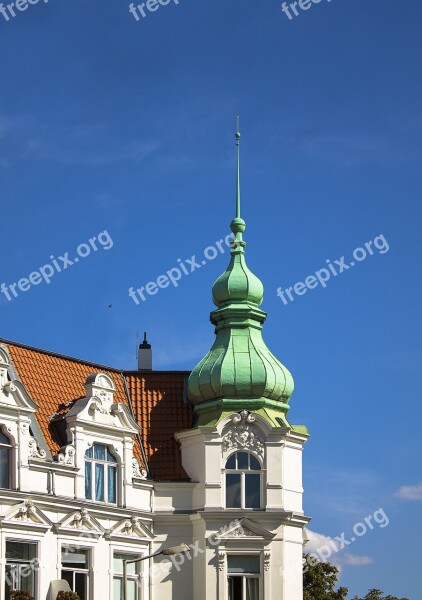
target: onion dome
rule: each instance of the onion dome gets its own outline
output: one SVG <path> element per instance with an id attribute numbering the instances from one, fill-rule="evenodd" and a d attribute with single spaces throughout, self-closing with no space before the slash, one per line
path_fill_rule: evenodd
<path id="1" fill-rule="evenodd" d="M 284 412 L 289 409 L 288 402 L 294 388 L 293 378 L 289 371 L 269 350 L 262 337 L 262 327 L 267 315 L 259 307 L 263 300 L 264 292 L 263 284 L 247 267 L 245 259 L 245 243 L 242 238 L 246 225 L 240 214 L 240 159 L 239 154 L 240 134 L 238 130 L 236 136 L 237 158 L 236 215 L 231 224 L 231 229 L 234 235 L 231 252 L 231 259 L 228 268 L 215 282 L 212 290 L 214 303 L 218 308 L 211 313 L 211 321 L 215 326 L 216 339 L 212 348 L 191 373 L 188 384 L 188 395 L 195 407 L 196 413 L 225 408 L 239 410 L 266 407 Z"/>

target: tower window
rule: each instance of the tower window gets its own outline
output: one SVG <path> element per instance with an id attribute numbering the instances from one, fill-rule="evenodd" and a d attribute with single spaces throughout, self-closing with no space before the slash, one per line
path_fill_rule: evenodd
<path id="1" fill-rule="evenodd" d="M 85 454 L 85 495 L 86 499 L 113 504 L 117 504 L 117 472 L 118 466 L 117 461 L 107 446 L 100 444 L 95 444 L 87 450 Z"/>
<path id="2" fill-rule="evenodd" d="M 260 557 L 255 555 L 229 555 L 227 560 L 228 574 L 228 594 L 229 600 L 260 600 L 260 595 L 259 591 L 260 585 Z"/>
<path id="3" fill-rule="evenodd" d="M 226 508 L 251 509 L 261 509 L 261 466 L 257 458 L 251 454 L 246 452 L 239 452 L 229 457 L 226 463 L 225 469 L 226 473 Z"/>

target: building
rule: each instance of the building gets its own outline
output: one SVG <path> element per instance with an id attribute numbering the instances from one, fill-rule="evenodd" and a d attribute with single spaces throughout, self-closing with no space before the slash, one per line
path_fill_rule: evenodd
<path id="1" fill-rule="evenodd" d="M 302 448 L 308 437 L 305 426 L 292 426 L 286 417 L 294 385 L 292 376 L 267 348 L 260 333 L 267 315 L 259 307 L 263 298 L 263 283 L 246 267 L 243 234 L 246 225 L 240 215 L 239 133 L 237 133 L 237 182 L 236 215 L 231 224 L 234 239 L 229 267 L 213 285 L 213 298 L 216 308 L 210 315 L 217 336 L 213 347 L 191 373 L 152 371 L 151 348 L 146 339 L 140 347 L 138 371 L 122 371 L 6 341 L 0 340 L 0 514 L 1 600 L 8 600 L 11 589 L 28 589 L 36 600 L 56 599 L 52 582 L 65 579 L 82 600 L 121 600 L 124 559 L 146 557 L 183 542 L 191 547 L 189 555 L 158 556 L 128 566 L 127 599 L 134 600 L 302 600 L 303 530 L 309 520 L 302 511 Z"/>

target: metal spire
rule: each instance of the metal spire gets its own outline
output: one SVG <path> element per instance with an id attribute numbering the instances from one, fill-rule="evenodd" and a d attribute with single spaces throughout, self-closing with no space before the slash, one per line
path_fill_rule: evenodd
<path id="1" fill-rule="evenodd" d="M 239 129 L 239 115 L 237 115 L 237 128 L 235 136 L 236 140 L 237 167 L 236 195 L 236 218 L 241 218 L 240 211 L 240 139 L 241 135 Z"/>

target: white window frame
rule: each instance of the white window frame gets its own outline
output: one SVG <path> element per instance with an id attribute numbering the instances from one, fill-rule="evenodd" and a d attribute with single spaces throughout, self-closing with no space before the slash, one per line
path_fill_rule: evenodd
<path id="1" fill-rule="evenodd" d="M 224 471 L 224 488 L 225 500 L 224 505 L 227 510 L 246 510 L 257 511 L 263 509 L 263 500 L 264 502 L 263 493 L 264 489 L 263 482 L 263 467 L 261 462 L 257 456 L 250 451 L 242 450 L 238 450 L 225 458 Z M 245 478 L 246 474 L 252 474 L 259 475 L 260 479 L 260 484 L 259 489 L 260 499 L 259 508 L 246 507 L 246 485 Z M 227 475 L 240 475 L 240 493 L 241 507 L 227 507 Z M 244 453 L 256 459 L 260 465 L 260 470 L 242 469 L 227 469 L 226 465 L 230 458 L 240 453 Z"/>
<path id="2" fill-rule="evenodd" d="M 114 590 L 113 581 L 117 579 L 121 580 L 123 585 L 123 571 L 117 574 L 114 570 L 114 555 L 118 555 L 125 556 L 127 560 L 133 559 L 142 558 L 143 554 L 134 550 L 127 550 L 119 548 L 113 548 L 111 558 L 112 562 L 111 577 L 112 590 L 111 593 L 111 600 L 114 600 L 113 594 Z M 142 568 L 143 562 L 140 561 L 139 563 L 135 563 L 136 573 L 134 574 L 127 573 L 127 581 L 134 581 L 137 583 L 136 590 L 136 600 L 143 600 L 144 596 L 143 583 L 143 570 Z"/>
<path id="3" fill-rule="evenodd" d="M 227 571 L 225 579 L 226 585 L 226 598 L 229 599 L 229 579 L 233 577 L 245 579 L 258 579 L 258 600 L 263 600 L 264 596 L 264 582 L 263 565 L 262 552 L 238 551 L 232 551 L 228 550 L 226 553 L 226 559 Z M 228 562 L 230 556 L 253 556 L 259 558 L 259 573 L 229 573 Z M 242 595 L 243 596 L 242 600 L 246 600 L 246 587 L 244 584 Z"/>
<path id="4" fill-rule="evenodd" d="M 16 564 L 28 566 L 31 565 L 31 560 L 39 560 L 39 540 L 32 540 L 10 537 L 6 537 L 5 542 L 4 550 L 5 554 L 4 567 L 4 580 L 2 583 L 2 588 L 3 588 L 0 592 L 0 598 L 4 592 L 5 594 L 6 580 L 6 569 L 8 565 L 12 564 Z M 35 546 L 35 558 L 27 560 L 14 560 L 6 558 L 6 546 L 7 542 L 31 545 Z M 33 585 L 34 589 L 33 591 L 34 597 L 37 597 L 38 593 L 39 578 L 38 573 L 38 569 L 34 569 L 33 578 Z M 12 586 L 11 589 L 15 589 Z"/>
<path id="5" fill-rule="evenodd" d="M 91 591 L 92 569 L 92 554 L 93 550 L 92 547 L 79 546 L 77 543 L 75 544 L 69 541 L 62 541 L 60 544 L 60 579 L 62 571 L 73 572 L 73 582 L 72 591 L 74 587 L 75 577 L 75 573 L 81 573 L 87 575 L 86 582 L 86 600 L 91 600 Z M 86 551 L 87 555 L 87 568 L 77 568 L 67 567 L 63 565 L 62 560 L 62 549 L 65 548 L 72 548 L 72 547 L 78 550 Z"/>
<path id="6" fill-rule="evenodd" d="M 114 506 L 119 506 L 120 502 L 120 465 L 116 456 L 115 453 L 110 450 L 110 445 L 102 442 L 94 442 L 87 450 L 92 449 L 93 457 L 88 457 L 84 453 L 84 470 L 86 463 L 89 463 L 91 470 L 91 498 L 86 498 L 86 492 L 85 495 L 85 499 L 100 504 Z M 95 496 L 95 464 L 101 464 L 104 468 L 104 491 L 103 489 L 104 500 L 97 500 Z M 115 487 L 115 495 L 116 499 L 114 503 L 108 500 L 108 467 L 114 466 L 116 470 Z M 95 446 L 101 446 L 105 448 L 106 456 L 108 450 L 113 457 L 114 462 L 94 458 L 94 450 Z M 86 469 L 83 474 L 86 481 Z"/>

